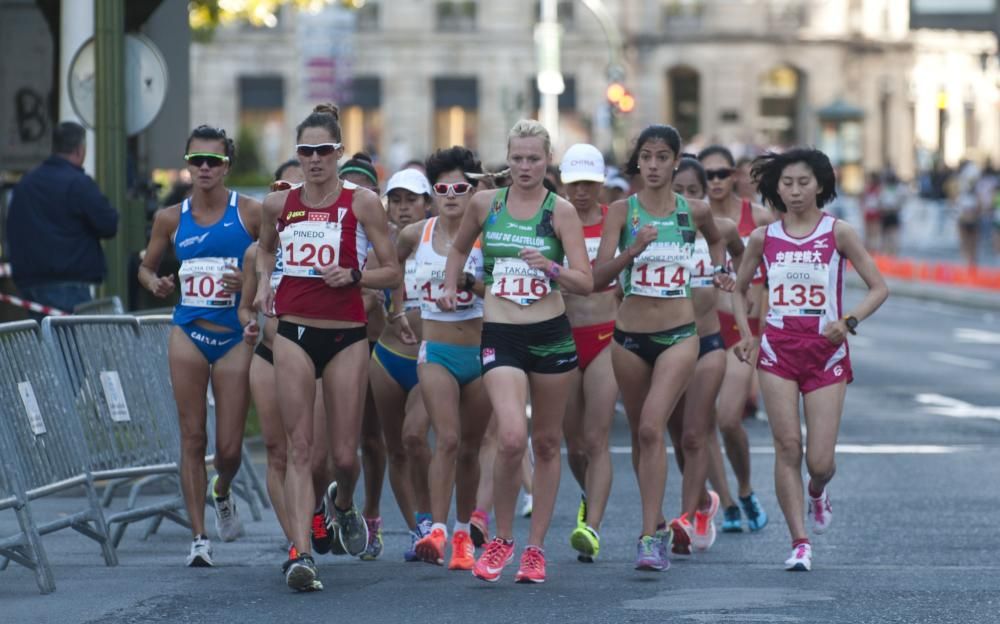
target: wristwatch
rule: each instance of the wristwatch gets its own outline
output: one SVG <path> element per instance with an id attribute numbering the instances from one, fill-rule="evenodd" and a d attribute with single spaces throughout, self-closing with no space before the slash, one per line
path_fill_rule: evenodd
<path id="1" fill-rule="evenodd" d="M 464 277 L 463 284 L 460 289 L 464 291 L 471 291 L 477 281 L 475 275 L 469 272 L 465 272 L 463 275 Z"/>
<path id="2" fill-rule="evenodd" d="M 351 269 L 351 273 L 352 285 L 357 285 L 361 281 L 362 277 L 362 273 L 359 269 Z"/>
<path id="3" fill-rule="evenodd" d="M 859 321 L 856 317 L 848 315 L 843 318 L 848 330 L 851 335 L 857 335 L 856 329 L 859 323 Z"/>
<path id="4" fill-rule="evenodd" d="M 722 275 L 729 274 L 729 268 L 724 265 L 717 265 L 713 267 L 713 275 Z"/>

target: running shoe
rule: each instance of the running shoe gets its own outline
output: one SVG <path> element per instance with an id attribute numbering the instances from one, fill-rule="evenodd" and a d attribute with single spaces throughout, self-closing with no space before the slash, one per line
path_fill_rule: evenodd
<path id="1" fill-rule="evenodd" d="M 489 582 L 494 582 L 498 581 L 505 566 L 513 559 L 514 542 L 508 543 L 496 536 L 487 546 L 485 551 L 476 562 L 472 570 L 473 575 L 482 580 Z"/>
<path id="2" fill-rule="evenodd" d="M 673 538 L 671 550 L 675 555 L 687 556 L 691 554 L 694 528 L 691 524 L 686 514 L 683 514 L 671 522 L 670 526 Z"/>
<path id="3" fill-rule="evenodd" d="M 318 554 L 325 554 L 330 552 L 332 543 L 332 536 L 328 526 L 327 513 L 325 502 L 323 500 L 319 510 L 315 511 L 312 518 L 311 537 L 312 550 Z"/>
<path id="4" fill-rule="evenodd" d="M 832 508 L 826 488 L 819 498 L 809 497 L 807 514 L 811 522 L 811 527 L 816 534 L 822 534 L 827 531 L 832 521 Z"/>
<path id="5" fill-rule="evenodd" d="M 479 510 L 472 511 L 470 522 L 470 533 L 473 543 L 476 548 L 482 547 L 489 539 L 489 516 L 487 512 Z"/>
<path id="6" fill-rule="evenodd" d="M 515 582 L 520 583 L 544 583 L 546 575 L 544 551 L 536 546 L 528 546 L 522 554 L 519 569 L 515 576 Z"/>
<path id="7" fill-rule="evenodd" d="M 236 505 L 231 493 L 224 497 L 219 497 L 216 493 L 216 487 L 218 479 L 218 474 L 211 479 L 209 488 L 215 511 L 215 526 L 220 539 L 225 542 L 232 542 L 242 535 L 244 530 L 237 511 Z"/>
<path id="8" fill-rule="evenodd" d="M 530 518 L 532 514 L 533 508 L 533 496 L 530 494 L 524 494 L 522 500 L 522 504 L 519 513 L 522 517 L 526 518 Z"/>
<path id="9" fill-rule="evenodd" d="M 186 559 L 186 565 L 189 567 L 213 567 L 212 554 L 212 548 L 209 539 L 203 535 L 198 535 L 192 542 L 189 555 Z"/>
<path id="10" fill-rule="evenodd" d="M 381 527 L 382 527 L 382 519 L 378 517 L 376 518 L 365 518 L 368 530 L 368 542 L 365 550 L 360 556 L 361 560 L 368 561 L 374 561 L 379 557 L 383 550 L 383 543 Z"/>
<path id="11" fill-rule="evenodd" d="M 287 560 L 283 567 L 288 587 L 299 592 L 306 592 L 319 591 L 323 589 L 323 585 L 318 578 L 318 570 L 312 557 L 307 554 L 299 554 L 296 558 Z"/>
<path id="12" fill-rule="evenodd" d="M 716 538 L 716 529 L 714 523 L 714 518 L 719 509 L 720 501 L 718 494 L 713 491 L 709 491 L 710 503 L 709 507 L 704 510 L 696 510 L 695 514 L 694 529 L 691 539 L 691 543 L 695 550 L 700 551 L 706 551 L 713 545 Z"/>
<path id="13" fill-rule="evenodd" d="M 444 565 L 445 548 L 447 539 L 444 530 L 437 528 L 432 531 L 417 542 L 415 546 L 415 551 L 417 555 L 422 561 L 439 565 Z"/>
<path id="14" fill-rule="evenodd" d="M 340 534 L 339 526 L 336 521 L 336 516 L 329 511 L 334 509 L 334 503 L 337 493 L 337 481 L 332 481 L 328 487 L 324 498 L 321 503 L 326 519 L 327 532 L 330 537 L 330 546 L 328 551 L 334 555 L 346 555 L 347 552 L 340 538 Z"/>
<path id="15" fill-rule="evenodd" d="M 475 549 L 470 534 L 465 531 L 456 531 L 452 538 L 452 555 L 448 567 L 449 570 L 472 570 L 475 564 Z"/>
<path id="16" fill-rule="evenodd" d="M 410 541 L 410 545 L 407 551 L 404 552 L 404 560 L 408 562 L 414 562 L 421 561 L 415 550 L 416 544 L 421 540 L 423 536 L 420 532 L 420 525 L 418 524 L 416 529 L 409 531 Z"/>
<path id="17" fill-rule="evenodd" d="M 635 565 L 635 569 L 646 571 L 663 571 L 669 567 L 669 563 L 664 558 L 662 554 L 662 545 L 659 539 L 654 536 L 642 536 L 639 540 L 637 546 L 637 553 Z"/>
<path id="18" fill-rule="evenodd" d="M 733 505 L 724 509 L 723 514 L 722 532 L 727 533 L 739 533 L 743 531 L 742 524 L 742 516 L 739 506 Z"/>
<path id="19" fill-rule="evenodd" d="M 785 569 L 788 571 L 811 571 L 812 550 L 810 543 L 804 543 L 794 547 L 791 556 L 785 562 Z"/>
<path id="20" fill-rule="evenodd" d="M 346 552 L 352 556 L 359 556 L 367 547 L 369 538 L 367 525 L 357 507 L 353 503 L 349 510 L 343 511 L 333 507 L 338 527 L 338 537 Z"/>
<path id="21" fill-rule="evenodd" d="M 664 569 L 668 569 L 670 564 L 669 555 L 672 550 L 672 546 L 674 539 L 674 531 L 665 525 L 663 528 L 658 528 L 653 536 L 659 546 L 661 559 L 664 563 Z"/>
<path id="22" fill-rule="evenodd" d="M 764 528 L 768 521 L 768 516 L 761 506 L 755 493 L 751 492 L 748 497 L 740 497 L 739 500 L 744 512 L 747 517 L 747 523 L 750 531 L 755 532 Z"/>
<path id="23" fill-rule="evenodd" d="M 593 563 L 600 550 L 600 538 L 598 533 L 592 528 L 585 524 L 579 526 L 571 533 L 570 540 L 570 544 L 578 553 L 577 557 L 578 561 L 585 563 Z"/>
<path id="24" fill-rule="evenodd" d="M 585 493 L 581 493 L 581 500 L 578 508 L 577 521 L 577 527 L 586 526 L 587 512 L 587 501 Z"/>

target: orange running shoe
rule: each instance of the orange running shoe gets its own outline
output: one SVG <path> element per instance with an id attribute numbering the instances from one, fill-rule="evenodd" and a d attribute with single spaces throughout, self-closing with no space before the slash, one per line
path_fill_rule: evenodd
<path id="1" fill-rule="evenodd" d="M 448 566 L 449 570 L 472 570 L 475 564 L 474 554 L 475 550 L 471 537 L 467 531 L 457 531 L 452 538 L 452 556 Z"/>
<path id="2" fill-rule="evenodd" d="M 415 546 L 415 551 L 420 560 L 430 563 L 440 565 L 444 564 L 446 537 L 445 533 L 442 529 L 438 528 L 431 531 L 431 533 L 419 540 Z"/>
<path id="3" fill-rule="evenodd" d="M 507 543 L 501 538 L 497 537 L 487 544 L 485 552 L 479 558 L 473 568 L 473 575 L 487 582 L 494 582 L 498 581 L 504 567 L 513 559 L 514 542 Z"/>
<path id="4" fill-rule="evenodd" d="M 545 561 L 544 552 L 539 548 L 535 546 L 528 546 L 523 552 L 520 564 L 520 568 L 515 577 L 515 582 L 520 583 L 543 583 L 545 580 Z"/>
<path id="5" fill-rule="evenodd" d="M 670 523 L 670 527 L 673 531 L 674 538 L 672 548 L 672 552 L 677 555 L 691 555 L 692 535 L 694 528 L 691 524 L 686 514 L 681 515 Z"/>

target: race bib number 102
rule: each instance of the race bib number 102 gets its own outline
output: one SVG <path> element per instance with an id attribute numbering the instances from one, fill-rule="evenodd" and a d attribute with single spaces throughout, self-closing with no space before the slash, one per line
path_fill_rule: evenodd
<path id="1" fill-rule="evenodd" d="M 231 307 L 235 305 L 234 293 L 225 292 L 223 285 L 223 275 L 238 265 L 237 258 L 206 257 L 189 259 L 182 262 L 179 272 L 181 287 L 181 304 L 185 306 L 208 308 L 218 308 Z"/>

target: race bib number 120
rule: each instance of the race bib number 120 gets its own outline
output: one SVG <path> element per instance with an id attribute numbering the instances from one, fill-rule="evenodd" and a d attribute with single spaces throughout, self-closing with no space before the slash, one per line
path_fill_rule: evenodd
<path id="1" fill-rule="evenodd" d="M 322 277 L 317 269 L 339 264 L 339 252 L 341 236 L 341 227 L 339 223 L 318 221 L 304 221 L 288 225 L 280 234 L 285 276 L 300 277 Z"/>

